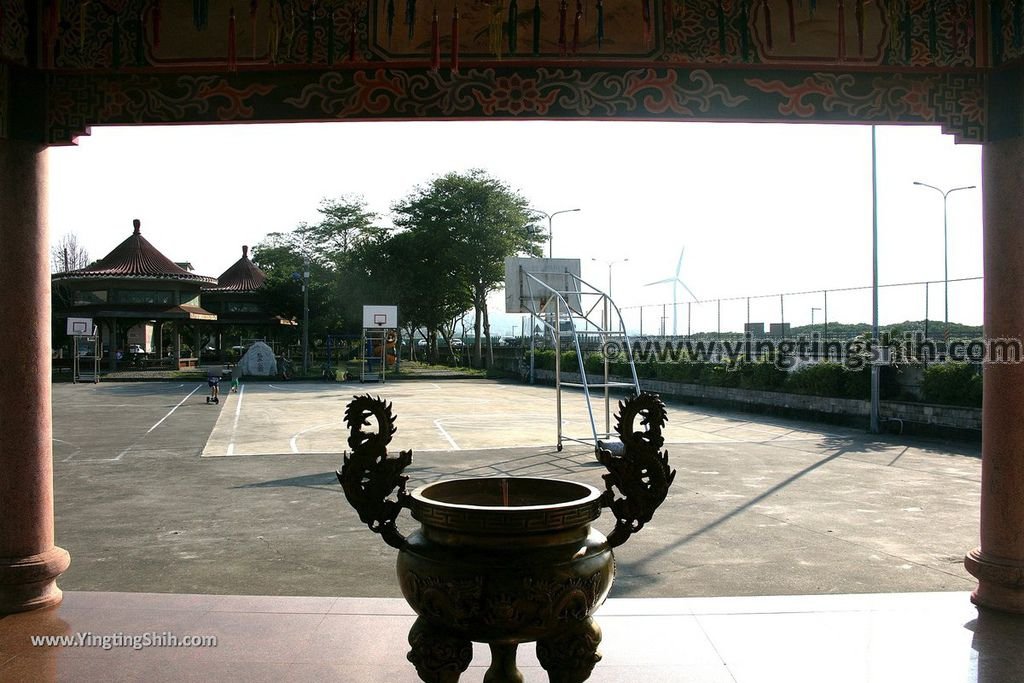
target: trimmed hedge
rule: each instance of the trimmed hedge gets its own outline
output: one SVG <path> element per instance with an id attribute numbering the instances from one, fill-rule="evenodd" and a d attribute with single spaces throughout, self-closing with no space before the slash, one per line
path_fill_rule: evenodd
<path id="1" fill-rule="evenodd" d="M 792 372 L 780 369 L 769 361 L 721 363 L 681 360 L 661 363 L 652 361 L 635 365 L 638 378 L 764 391 L 772 391 L 815 396 L 869 400 L 871 371 L 867 368 L 849 371 L 841 363 L 823 362 L 806 365 Z M 965 363 L 932 364 L 925 369 L 922 388 L 925 403 L 981 407 L 982 377 L 976 366 Z M 593 353 L 584 358 L 584 366 L 590 375 L 603 375 L 604 361 L 600 354 Z M 535 366 L 539 369 L 554 370 L 554 350 L 546 349 L 536 351 Z M 894 369 L 886 367 L 883 371 L 882 395 L 896 396 Z M 579 372 L 579 365 L 575 351 L 562 352 L 561 367 L 565 372 Z M 610 362 L 609 374 L 620 377 L 629 377 L 628 362 Z"/>
<path id="2" fill-rule="evenodd" d="M 932 403 L 974 407 L 982 407 L 982 376 L 977 366 L 967 363 L 951 362 L 931 364 L 925 369 L 922 381 L 922 393 L 925 402 Z"/>

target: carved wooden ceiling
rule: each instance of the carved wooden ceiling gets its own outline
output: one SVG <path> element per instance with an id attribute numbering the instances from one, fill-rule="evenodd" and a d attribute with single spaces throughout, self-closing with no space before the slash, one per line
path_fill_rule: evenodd
<path id="1" fill-rule="evenodd" d="M 1024 52 L 1024 0 L 432 0 L 0 0 L 0 136 L 66 144 L 93 125 L 139 123 L 503 118 L 664 119 L 719 121 L 821 121 L 939 124 L 962 140 L 977 141 L 1020 134 L 1020 96 L 1020 58 Z"/>

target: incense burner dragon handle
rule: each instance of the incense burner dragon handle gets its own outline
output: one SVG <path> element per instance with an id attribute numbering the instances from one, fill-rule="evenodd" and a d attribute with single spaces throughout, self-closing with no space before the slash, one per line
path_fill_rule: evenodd
<path id="1" fill-rule="evenodd" d="M 619 402 L 615 428 L 621 443 L 598 442 L 597 453 L 599 461 L 610 471 L 603 476 L 606 488 L 602 498 L 602 506 L 609 508 L 616 518 L 615 527 L 607 539 L 611 547 L 619 546 L 651 520 L 655 511 L 665 499 L 676 472 L 669 467 L 667 451 L 660 450 L 665 442 L 661 432 L 667 422 L 667 414 L 664 403 L 657 394 L 642 392 Z"/>
<path id="2" fill-rule="evenodd" d="M 345 410 L 344 420 L 349 430 L 348 444 L 352 454 L 346 454 L 341 469 L 336 473 L 350 505 L 358 512 L 360 520 L 392 547 L 403 548 L 406 540 L 395 525 L 402 508 L 409 508 L 410 495 L 406 490 L 408 477 L 401 473 L 412 461 L 412 451 L 401 451 L 397 457 L 388 457 L 387 446 L 396 430 L 391 404 L 368 394 L 354 397 Z M 375 422 L 377 431 L 364 431 Z"/>

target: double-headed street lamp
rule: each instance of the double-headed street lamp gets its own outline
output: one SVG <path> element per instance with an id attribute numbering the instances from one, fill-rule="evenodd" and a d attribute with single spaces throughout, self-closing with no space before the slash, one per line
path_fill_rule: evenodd
<path id="1" fill-rule="evenodd" d="M 548 258 L 552 258 L 553 248 L 553 237 L 552 226 L 553 218 L 560 214 L 572 212 L 578 212 L 582 209 L 576 208 L 560 210 L 550 213 L 534 208 L 527 209 L 536 214 L 542 215 L 546 217 L 548 221 L 548 239 L 549 243 Z M 530 379 L 531 385 L 534 381 L 535 364 L 534 355 L 534 335 L 531 329 L 531 350 L 530 373 Z M 553 326 L 557 331 L 558 321 L 554 319 Z M 531 315 L 531 328 L 533 319 Z M 556 346 L 558 337 L 556 333 Z"/>
<path id="2" fill-rule="evenodd" d="M 949 335 L 949 326 L 948 285 L 949 281 L 948 264 L 948 196 L 954 192 L 962 190 L 975 189 L 976 185 L 966 186 L 958 186 L 945 191 L 935 186 L 918 181 L 914 181 L 914 185 L 921 186 L 932 189 L 940 193 L 943 198 L 943 210 L 944 214 L 943 229 L 944 251 L 944 299 L 945 313 L 944 317 L 945 325 L 945 337 L 948 342 Z"/>
<path id="3" fill-rule="evenodd" d="M 572 212 L 579 212 L 581 208 L 575 208 L 556 211 L 550 214 L 539 209 L 531 208 L 530 211 L 544 216 L 547 218 L 549 227 L 548 232 L 549 243 L 548 258 L 552 258 L 553 248 L 553 243 L 552 222 L 554 217 L 560 214 Z"/>
<path id="4" fill-rule="evenodd" d="M 611 298 L 612 290 L 612 267 L 619 263 L 629 262 L 629 258 L 620 259 L 611 261 L 603 261 L 596 258 L 591 258 L 592 261 L 606 264 L 608 268 L 608 289 L 607 294 L 609 298 Z"/>

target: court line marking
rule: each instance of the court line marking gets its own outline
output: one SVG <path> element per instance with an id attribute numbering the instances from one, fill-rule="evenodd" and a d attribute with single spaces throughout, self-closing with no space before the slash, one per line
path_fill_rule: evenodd
<path id="1" fill-rule="evenodd" d="M 74 458 L 82 450 L 80 446 L 64 440 L 51 437 L 53 442 L 64 444 L 73 448 L 74 449 L 70 455 L 66 458 L 61 461 L 63 462 L 68 462 Z"/>
<path id="2" fill-rule="evenodd" d="M 484 451 L 518 449 L 550 448 L 550 451 L 544 451 L 532 454 L 528 457 L 537 457 L 545 455 L 560 455 L 559 460 L 564 460 L 574 454 L 565 455 L 571 447 L 585 448 L 574 455 L 585 454 L 594 450 L 578 444 L 565 444 L 565 450 L 560 454 L 556 452 L 554 444 L 548 442 L 543 444 L 527 444 L 519 446 L 492 446 L 473 448 L 474 451 Z M 233 457 L 261 457 L 265 456 L 280 457 L 286 457 L 291 455 L 314 456 L 328 456 L 337 457 L 346 455 L 347 451 L 309 451 L 301 453 L 271 452 L 242 452 L 233 454 Z M 449 453 L 454 452 L 449 449 L 413 448 L 414 453 Z M 227 457 L 216 455 L 209 455 L 203 457 Z"/>
<path id="3" fill-rule="evenodd" d="M 228 455 L 233 455 L 235 444 L 235 437 L 239 419 L 245 389 L 245 385 L 243 384 L 239 386 L 238 397 L 230 438 L 226 453 Z"/>
<path id="4" fill-rule="evenodd" d="M 145 434 L 126 448 L 117 456 L 109 461 L 120 461 L 136 445 L 142 441 L 142 439 L 153 431 L 169 417 L 186 401 L 198 391 L 203 385 L 198 383 L 195 388 L 188 394 L 163 417 L 148 429 Z"/>
<path id="5" fill-rule="evenodd" d="M 85 403 L 75 401 L 56 404 L 65 409 L 70 409 L 81 408 L 85 409 L 102 408 L 127 408 L 148 409 L 150 406 L 141 405 L 137 403 L 119 404 Z"/>
<path id="6" fill-rule="evenodd" d="M 139 389 L 138 383 L 128 383 L 112 385 L 110 384 L 105 385 L 101 384 L 94 385 L 98 392 L 108 392 L 111 394 L 129 394 L 146 395 L 150 393 L 150 387 L 146 387 L 147 391 L 144 392 Z M 184 387 L 186 383 L 170 386 L 160 382 L 147 383 L 152 384 L 155 388 L 151 390 L 154 393 L 172 393 L 177 389 Z"/>
<path id="7" fill-rule="evenodd" d="M 448 443 L 452 446 L 453 450 L 461 450 L 460 446 L 455 441 L 451 435 L 446 431 L 442 425 L 442 421 L 446 418 L 438 418 L 433 421 L 434 426 L 440 433 L 442 437 L 446 439 Z"/>
<path id="8" fill-rule="evenodd" d="M 153 431 L 169 417 L 186 401 L 200 389 L 203 385 L 199 384 L 162 418 L 151 427 L 146 433 L 147 435 Z"/>
<path id="9" fill-rule="evenodd" d="M 335 426 L 335 421 L 309 427 L 298 432 L 290 438 L 289 445 L 292 453 L 299 453 L 297 446 L 297 441 L 299 437 L 308 432 L 328 427 Z"/>

